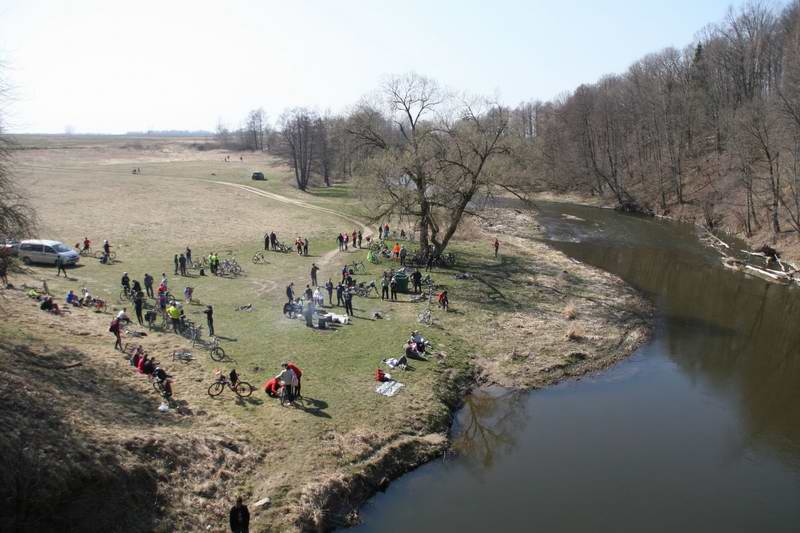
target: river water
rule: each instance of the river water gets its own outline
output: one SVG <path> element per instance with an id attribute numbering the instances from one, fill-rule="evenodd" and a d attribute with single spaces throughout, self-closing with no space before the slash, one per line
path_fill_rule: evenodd
<path id="1" fill-rule="evenodd" d="M 456 455 L 431 463 L 399 479 L 363 507 L 361 531 L 426 531 L 669 532 L 800 532 L 800 291 L 776 285 L 721 268 L 717 254 L 698 243 L 690 226 L 618 214 L 610 210 L 543 202 L 538 216 L 552 245 L 574 258 L 616 274 L 643 292 L 657 306 L 654 338 L 625 361 L 604 372 L 526 394 L 497 391 L 475 393 L 459 413 L 453 431 Z"/>

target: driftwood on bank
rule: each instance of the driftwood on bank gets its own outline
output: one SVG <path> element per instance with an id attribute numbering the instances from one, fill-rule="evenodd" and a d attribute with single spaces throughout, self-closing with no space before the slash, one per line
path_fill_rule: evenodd
<path id="1" fill-rule="evenodd" d="M 745 259 L 740 259 L 734 256 L 730 246 L 707 229 L 703 227 L 704 233 L 698 237 L 704 243 L 718 252 L 721 256 L 722 264 L 727 268 L 755 275 L 767 281 L 781 283 L 800 283 L 800 278 L 794 277 L 800 270 L 793 264 L 780 260 L 776 255 L 774 259 L 782 270 L 769 269 L 770 262 L 774 258 L 762 252 L 753 252 L 746 250 L 739 250 L 744 254 Z M 760 257 L 767 265 L 763 267 L 750 264 L 746 261 L 747 257 Z"/>

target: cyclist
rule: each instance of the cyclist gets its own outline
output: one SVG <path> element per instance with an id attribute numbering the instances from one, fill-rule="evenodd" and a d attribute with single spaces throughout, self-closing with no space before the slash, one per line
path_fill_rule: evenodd
<path id="1" fill-rule="evenodd" d="M 110 255 L 111 247 L 108 240 L 106 239 L 105 241 L 104 239 L 103 250 L 106 256 L 108 256 Z"/>
<path id="2" fill-rule="evenodd" d="M 87 238 L 89 237 L 85 237 L 83 241 L 83 247 L 82 251 L 89 251 L 91 248 L 91 241 Z"/>
<path id="3" fill-rule="evenodd" d="M 124 290 L 125 290 L 126 294 L 130 294 L 130 279 L 127 272 L 124 272 L 122 277 L 121 280 L 121 285 Z"/>
<path id="4" fill-rule="evenodd" d="M 162 386 L 166 397 L 168 398 L 172 396 L 172 392 L 171 385 L 168 375 L 164 369 L 160 367 L 157 363 L 153 373 L 154 379 Z"/>
<path id="5" fill-rule="evenodd" d="M 137 280 L 133 280 L 132 285 L 131 292 L 132 290 L 133 295 L 135 295 L 142 292 L 141 283 Z"/>

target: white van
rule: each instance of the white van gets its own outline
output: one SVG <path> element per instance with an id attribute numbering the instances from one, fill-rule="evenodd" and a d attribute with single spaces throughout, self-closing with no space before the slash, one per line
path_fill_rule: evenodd
<path id="1" fill-rule="evenodd" d="M 78 262 L 80 256 L 75 250 L 58 241 L 48 240 L 23 240 L 19 245 L 17 254 L 26 265 L 33 263 L 55 264 L 58 256 L 62 257 L 65 265 L 72 265 Z"/>

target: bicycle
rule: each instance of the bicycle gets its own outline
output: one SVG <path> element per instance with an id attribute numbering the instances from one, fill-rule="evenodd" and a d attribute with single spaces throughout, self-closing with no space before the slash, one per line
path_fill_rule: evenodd
<path id="1" fill-rule="evenodd" d="M 105 254 L 106 253 L 102 250 L 98 250 L 93 253 L 94 258 L 99 259 L 101 259 Z M 109 252 L 108 256 L 110 261 L 114 261 L 115 260 L 117 256 L 116 252 L 112 250 L 112 251 Z"/>
<path id="2" fill-rule="evenodd" d="M 362 274 L 367 272 L 367 268 L 363 261 L 355 261 L 350 265 L 348 265 L 348 270 L 352 270 L 353 274 Z"/>
<path id="3" fill-rule="evenodd" d="M 127 287 L 123 287 L 120 292 L 119 297 L 119 301 L 122 302 L 131 301 L 133 295 L 131 289 Z"/>
<path id="4" fill-rule="evenodd" d="M 239 380 L 234 386 L 226 376 L 218 372 L 218 378 L 208 387 L 208 393 L 210 397 L 215 397 L 220 395 L 224 390 L 226 386 L 240 398 L 249 397 L 254 390 L 253 386 L 247 382 Z"/>
<path id="5" fill-rule="evenodd" d="M 297 403 L 302 401 L 302 396 L 300 392 L 300 386 L 298 385 L 295 389 L 295 395 L 292 401 L 289 400 L 289 395 L 288 388 L 285 384 L 281 384 L 278 394 L 279 401 L 281 406 L 284 406 L 288 404 Z"/>
<path id="6" fill-rule="evenodd" d="M 279 241 L 275 243 L 274 250 L 277 251 L 284 253 L 288 253 L 293 249 Z"/>
<path id="7" fill-rule="evenodd" d="M 364 297 L 368 297 L 371 293 L 373 289 L 375 292 L 376 296 L 379 296 L 380 294 L 377 289 L 375 281 L 373 281 L 368 284 L 364 283 L 365 282 L 360 283 L 354 287 L 354 291 L 357 296 Z"/>
<path id="8" fill-rule="evenodd" d="M 209 354 L 212 360 L 220 362 L 225 360 L 226 356 L 224 349 L 220 346 L 218 337 L 212 335 L 211 342 L 209 346 Z"/>
<path id="9" fill-rule="evenodd" d="M 187 351 L 179 351 L 177 350 L 172 352 L 172 361 L 179 361 L 185 363 L 191 362 L 193 359 L 192 353 Z"/>
<path id="10" fill-rule="evenodd" d="M 259 251 L 253 256 L 252 261 L 255 264 L 266 264 L 268 263 L 265 252 L 261 251 Z"/>
<path id="11" fill-rule="evenodd" d="M 191 320 L 186 319 L 182 328 L 182 332 L 192 343 L 193 348 L 197 344 L 201 342 L 200 337 L 201 339 L 202 326 L 195 325 Z"/>

